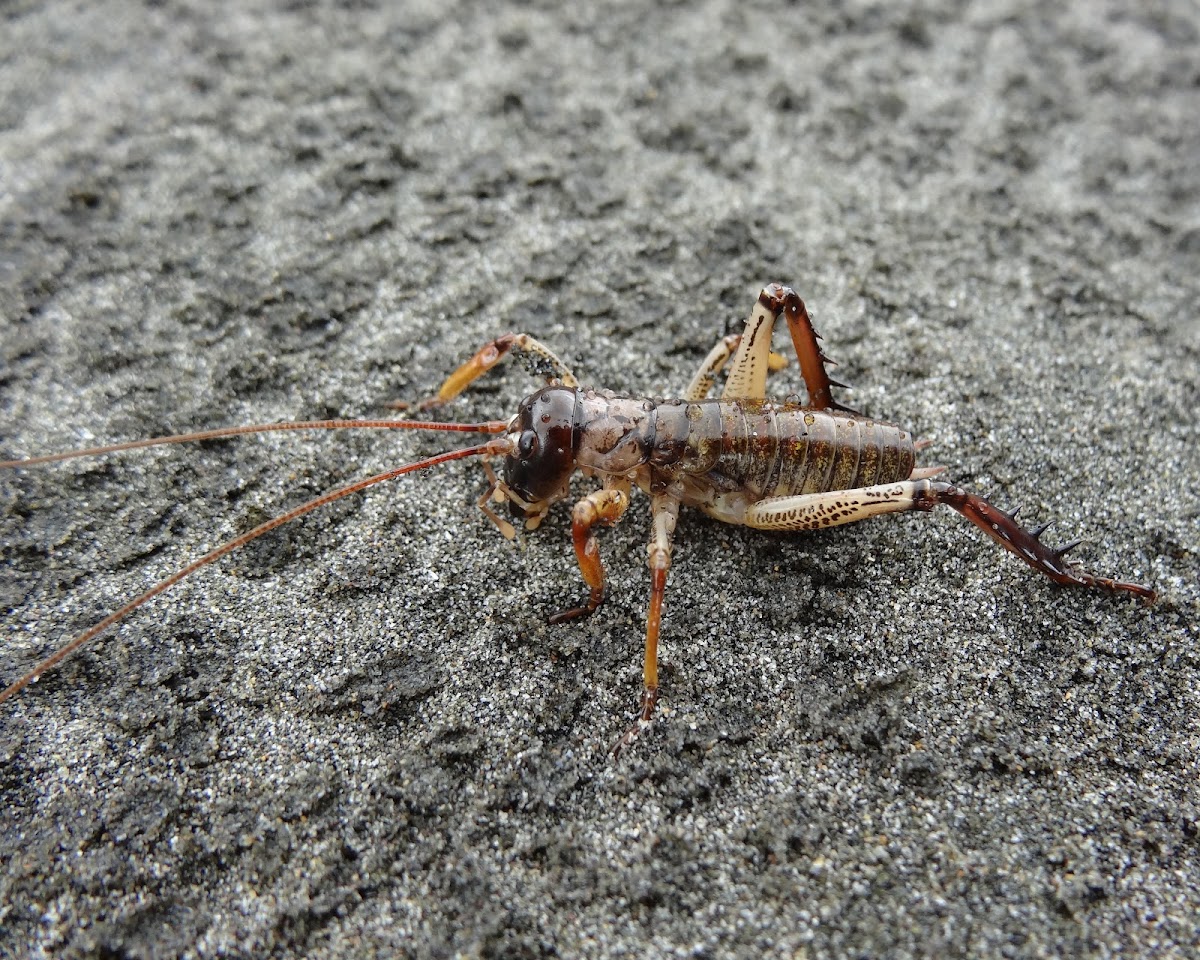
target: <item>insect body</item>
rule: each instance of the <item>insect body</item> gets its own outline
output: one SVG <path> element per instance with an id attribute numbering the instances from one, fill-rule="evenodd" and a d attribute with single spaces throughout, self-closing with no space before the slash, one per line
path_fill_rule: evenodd
<path id="1" fill-rule="evenodd" d="M 645 638 L 644 677 L 639 724 L 650 721 L 658 698 L 657 648 L 674 532 L 680 506 L 692 506 L 719 520 L 767 530 L 790 531 L 820 529 L 887 513 L 946 505 L 960 512 L 1006 549 L 1059 584 L 1127 592 L 1152 600 L 1152 588 L 1089 574 L 1064 559 L 1072 544 L 1055 550 L 1040 542 L 1041 529 L 1024 530 L 1014 516 L 949 483 L 935 479 L 945 468 L 914 466 L 919 445 L 902 427 L 865 418 L 835 401 L 824 355 L 801 298 L 789 287 L 773 283 L 762 291 L 742 334 L 725 337 L 710 351 L 680 399 L 652 400 L 585 388 L 554 353 L 527 334 L 507 334 L 487 344 L 449 376 L 435 397 L 417 406 L 427 410 L 449 402 L 508 354 L 518 355 L 548 385 L 524 400 L 512 420 L 465 424 L 405 420 L 304 422 L 230 428 L 0 464 L 13 467 L 133 447 L 271 430 L 361 428 L 453 430 L 497 435 L 492 440 L 399 467 L 324 495 L 231 540 L 150 589 L 72 641 L 0 693 L 4 701 L 109 626 L 195 570 L 289 520 L 376 483 L 455 459 L 481 455 L 491 484 L 478 503 L 507 538 L 515 537 L 515 526 L 493 508 L 503 504 L 529 530 L 537 527 L 553 504 L 567 497 L 570 478 L 577 471 L 601 480 L 601 488 L 580 499 L 573 508 L 572 535 L 576 557 L 589 593 L 585 604 L 553 615 L 554 623 L 591 613 L 603 602 L 606 584 L 595 528 L 615 524 L 625 514 L 634 485 L 651 497 L 652 527 L 648 551 L 651 591 Z M 766 375 L 783 360 L 770 350 L 773 328 L 780 316 L 786 320 L 809 397 L 809 404 L 766 400 Z M 708 398 L 718 374 L 729 368 L 721 399 Z M 618 742 L 618 751 L 635 737 L 637 725 Z M 491 464 L 501 458 L 503 475 L 497 475 Z"/>

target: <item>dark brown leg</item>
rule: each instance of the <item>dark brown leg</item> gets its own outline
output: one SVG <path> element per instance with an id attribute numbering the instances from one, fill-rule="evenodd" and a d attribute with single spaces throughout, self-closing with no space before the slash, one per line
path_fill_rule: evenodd
<path id="1" fill-rule="evenodd" d="M 847 386 L 829 377 L 826 366 L 835 364 L 822 351 L 818 342 L 821 338 L 814 328 L 804 303 L 794 289 L 778 284 L 771 284 L 760 293 L 760 302 L 777 315 L 782 312 L 785 316 L 809 397 L 809 406 L 816 409 L 833 409 L 856 413 L 833 399 L 831 390 L 832 386 Z"/>
<path id="2" fill-rule="evenodd" d="M 1055 582 L 1067 586 L 1095 587 L 1113 592 L 1125 591 L 1148 600 L 1155 599 L 1155 591 L 1147 586 L 1094 575 L 1065 561 L 1065 554 L 1080 542 L 1075 541 L 1061 548 L 1052 549 L 1038 539 L 1048 524 L 1033 530 L 1025 530 L 1017 523 L 1015 516 L 997 508 L 978 496 L 948 483 L 937 481 L 921 481 L 913 497 L 913 508 L 928 511 L 940 503 L 950 506 L 968 519 L 1004 548 Z"/>

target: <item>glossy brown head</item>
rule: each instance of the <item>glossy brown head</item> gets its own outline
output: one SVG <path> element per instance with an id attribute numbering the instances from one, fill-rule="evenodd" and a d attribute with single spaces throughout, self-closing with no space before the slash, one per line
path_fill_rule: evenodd
<path id="1" fill-rule="evenodd" d="M 510 430 L 510 437 L 515 439 L 515 450 L 505 458 L 504 481 L 509 490 L 536 509 L 532 513 L 544 514 L 546 507 L 566 495 L 570 478 L 576 467 L 582 415 L 576 389 L 552 385 L 523 400 Z M 510 508 L 515 517 L 529 516 L 532 512 L 510 497 Z"/>

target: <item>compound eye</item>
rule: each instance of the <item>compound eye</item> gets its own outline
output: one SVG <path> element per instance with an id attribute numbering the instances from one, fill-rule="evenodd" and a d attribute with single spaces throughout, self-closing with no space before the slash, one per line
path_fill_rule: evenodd
<path id="1" fill-rule="evenodd" d="M 537 454 L 538 448 L 538 438 L 535 432 L 526 430 L 522 433 L 518 441 L 517 452 L 520 458 L 524 460 L 528 460 Z"/>

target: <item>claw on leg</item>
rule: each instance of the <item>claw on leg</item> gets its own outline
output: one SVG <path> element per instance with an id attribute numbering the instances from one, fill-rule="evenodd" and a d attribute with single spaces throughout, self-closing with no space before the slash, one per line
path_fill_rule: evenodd
<path id="1" fill-rule="evenodd" d="M 643 729 L 649 726 L 657 703 L 658 693 L 657 688 L 652 689 L 646 688 L 643 692 L 638 718 L 634 724 L 621 736 L 613 747 L 611 752 L 614 760 L 618 758 L 623 751 L 638 739 Z"/>

